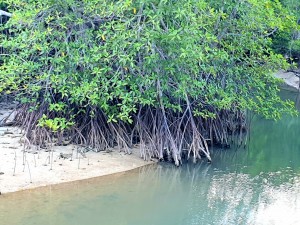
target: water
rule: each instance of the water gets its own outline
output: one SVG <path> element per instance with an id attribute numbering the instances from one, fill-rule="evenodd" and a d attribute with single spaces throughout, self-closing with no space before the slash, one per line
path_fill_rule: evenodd
<path id="1" fill-rule="evenodd" d="M 250 140 L 246 149 L 213 150 L 213 164 L 202 163 L 185 165 L 179 168 L 169 164 L 163 164 L 147 166 L 130 172 L 84 181 L 49 187 L 33 191 L 1 196 L 0 201 L 0 225 L 105 225 L 191 225 L 214 224 L 229 224 L 296 225 L 300 223 L 300 118 L 285 117 L 279 121 L 267 121 L 255 116 L 251 125 Z M 295 94 L 287 94 L 291 98 L 295 98 Z"/>

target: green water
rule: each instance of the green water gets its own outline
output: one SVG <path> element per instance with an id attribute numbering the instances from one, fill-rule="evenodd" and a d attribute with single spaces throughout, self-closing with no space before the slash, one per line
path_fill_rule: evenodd
<path id="1" fill-rule="evenodd" d="M 41 189 L 36 191 L 0 196 L 0 225 L 130 225 L 185 225 L 218 224 L 245 224 L 296 225 L 300 223 L 300 118 L 285 117 L 279 121 L 267 121 L 255 116 L 251 122 L 250 140 L 246 149 L 213 150 L 213 164 L 206 163 L 190 164 L 177 168 L 169 164 L 163 164 L 148 166 L 126 173 L 96 179 Z M 287 94 L 293 100 L 297 95 Z"/>

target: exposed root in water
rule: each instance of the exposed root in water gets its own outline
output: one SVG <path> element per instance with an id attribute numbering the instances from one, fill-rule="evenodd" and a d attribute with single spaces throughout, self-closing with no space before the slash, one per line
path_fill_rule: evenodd
<path id="1" fill-rule="evenodd" d="M 132 115 L 133 123 L 127 123 L 122 121 L 114 122 L 107 122 L 108 118 L 102 110 L 98 109 L 86 109 L 86 112 L 93 110 L 93 117 L 88 113 L 77 111 L 74 113 L 76 124 L 69 129 L 59 132 L 53 132 L 46 128 L 38 126 L 39 119 L 45 114 L 49 118 L 54 118 L 62 115 L 49 111 L 46 105 L 39 107 L 39 109 L 34 111 L 29 111 L 30 105 L 20 105 L 17 110 L 14 123 L 22 127 L 27 141 L 27 145 L 36 145 L 42 148 L 50 148 L 51 144 L 62 145 L 72 143 L 83 146 L 86 150 L 101 151 L 116 147 L 129 155 L 133 146 L 138 144 L 140 148 L 140 155 L 145 161 L 154 158 L 172 161 L 178 166 L 186 159 L 192 159 L 194 163 L 202 158 L 206 158 L 209 162 L 212 161 L 208 146 L 217 145 L 228 147 L 234 140 L 241 144 L 243 139 L 243 135 L 245 128 L 245 116 L 243 112 L 237 111 L 222 110 L 218 112 L 212 108 L 207 108 L 216 115 L 215 118 L 206 118 L 198 117 L 193 115 L 193 104 L 188 100 L 181 106 L 185 109 L 179 112 L 161 107 L 139 106 L 137 113 Z M 72 115 L 63 114 L 64 118 Z"/>

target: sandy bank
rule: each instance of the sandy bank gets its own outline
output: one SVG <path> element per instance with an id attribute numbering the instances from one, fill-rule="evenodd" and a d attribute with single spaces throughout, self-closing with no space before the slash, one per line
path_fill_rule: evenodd
<path id="1" fill-rule="evenodd" d="M 0 127 L 0 191 L 2 194 L 44 186 L 85 179 L 131 170 L 152 163 L 151 161 L 147 162 L 143 160 L 139 157 L 139 149 L 133 149 L 132 155 L 127 155 L 114 149 L 110 152 L 104 152 L 96 153 L 90 150 L 84 154 L 78 153 L 77 146 L 70 145 L 68 146 L 53 146 L 53 153 L 46 149 L 42 149 L 38 151 L 35 147 L 24 151 L 22 135 L 19 129 L 15 127 Z M 10 109 L 2 104 L 0 104 L 0 118 L 8 114 Z"/>

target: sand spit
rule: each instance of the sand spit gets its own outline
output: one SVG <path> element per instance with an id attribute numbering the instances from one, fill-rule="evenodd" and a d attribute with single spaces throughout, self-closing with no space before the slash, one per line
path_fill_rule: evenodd
<path id="1" fill-rule="evenodd" d="M 138 148 L 133 149 L 133 153 L 129 155 L 114 149 L 109 152 L 101 152 L 97 153 L 90 150 L 85 153 L 79 153 L 84 150 L 77 146 L 72 145 L 64 146 L 53 146 L 50 152 L 48 148 L 38 150 L 35 146 L 30 149 L 25 149 L 23 136 L 19 128 L 15 127 L 0 127 L 0 191 L 2 195 L 6 193 L 30 189 L 44 186 L 80 180 L 102 176 L 130 170 L 152 163 L 151 161 L 145 161 L 140 158 Z M 0 120 L 11 112 L 13 107 L 2 103 L 0 106 Z"/>

